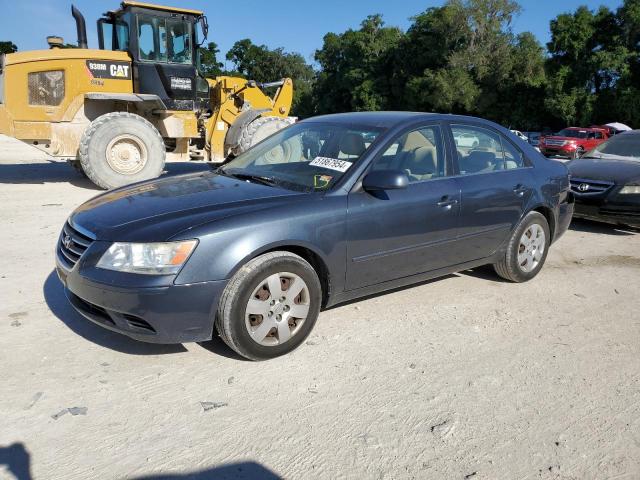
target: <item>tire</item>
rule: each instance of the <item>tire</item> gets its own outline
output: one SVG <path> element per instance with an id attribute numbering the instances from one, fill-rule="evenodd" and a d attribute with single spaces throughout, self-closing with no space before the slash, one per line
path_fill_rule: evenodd
<path id="1" fill-rule="evenodd" d="M 241 133 L 240 138 L 237 145 L 232 149 L 232 153 L 237 156 L 248 150 L 253 146 L 282 129 L 287 127 L 291 124 L 284 119 L 279 117 L 259 117 L 243 127 Z"/>
<path id="2" fill-rule="evenodd" d="M 503 258 L 493 265 L 496 272 L 499 276 L 512 282 L 521 283 L 533 279 L 541 270 L 546 260 L 551 239 L 549 226 L 545 217 L 538 212 L 532 211 L 525 216 L 511 235 Z M 538 240 L 526 245 L 525 233 L 528 238 L 534 237 Z M 541 246 L 537 233 L 543 235 Z M 531 256 L 526 255 L 531 248 Z M 534 233 L 530 237 L 529 233 Z M 522 259 L 526 259 L 523 264 Z"/>
<path id="3" fill-rule="evenodd" d="M 289 353 L 298 347 L 307 337 L 313 328 L 319 314 L 322 300 L 322 291 L 318 276 L 312 266 L 302 258 L 289 252 L 271 252 L 260 256 L 250 261 L 235 274 L 225 289 L 220 300 L 215 323 L 219 335 L 227 345 L 240 355 L 248 359 L 257 361 L 270 359 Z M 301 293 L 293 299 L 286 293 L 290 287 L 297 291 L 298 280 L 304 281 Z M 282 290 L 272 293 L 269 280 L 275 278 L 277 283 L 270 283 L 277 287 L 279 279 Z M 306 310 L 306 316 L 302 321 L 293 317 L 295 311 L 302 315 Z M 288 331 L 290 336 L 283 335 L 288 338 L 282 341 L 282 334 Z"/>
<path id="4" fill-rule="evenodd" d="M 99 117 L 89 124 L 81 139 L 79 150 L 79 159 L 83 170 L 88 178 L 98 186 L 104 189 L 111 189 L 137 182 L 156 178 L 161 175 L 164 168 L 166 153 L 164 141 L 155 127 L 145 119 L 137 115 L 125 112 L 114 112 Z"/>
<path id="5" fill-rule="evenodd" d="M 571 159 L 579 159 L 584 153 L 584 148 L 582 147 L 578 147 L 573 154 L 572 153 Z"/>

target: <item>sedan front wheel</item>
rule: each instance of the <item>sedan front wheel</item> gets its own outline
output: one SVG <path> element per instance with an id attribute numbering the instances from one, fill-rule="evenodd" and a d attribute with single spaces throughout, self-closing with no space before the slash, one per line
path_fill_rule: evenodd
<path id="1" fill-rule="evenodd" d="M 260 256 L 250 261 L 237 272 L 227 286 L 220 301 L 216 319 L 216 326 L 219 334 L 226 344 L 243 357 L 253 360 L 265 360 L 289 353 L 300 345 L 310 333 L 318 317 L 321 305 L 322 293 L 320 282 L 316 273 L 312 266 L 302 258 L 289 252 L 272 252 Z"/>

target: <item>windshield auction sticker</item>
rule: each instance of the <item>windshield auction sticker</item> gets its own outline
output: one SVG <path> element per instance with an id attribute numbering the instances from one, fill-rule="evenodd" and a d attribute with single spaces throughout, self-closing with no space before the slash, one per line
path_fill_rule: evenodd
<path id="1" fill-rule="evenodd" d="M 343 160 L 324 157 L 317 157 L 308 164 L 310 165 L 333 170 L 345 173 L 352 165 L 352 162 L 345 161 Z"/>

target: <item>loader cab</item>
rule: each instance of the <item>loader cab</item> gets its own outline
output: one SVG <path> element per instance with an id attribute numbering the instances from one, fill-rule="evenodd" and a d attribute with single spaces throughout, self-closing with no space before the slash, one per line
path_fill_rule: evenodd
<path id="1" fill-rule="evenodd" d="M 169 110 L 193 111 L 208 106 L 208 82 L 198 73 L 197 62 L 198 48 L 200 44 L 199 37 L 206 38 L 207 30 L 206 18 L 201 11 L 166 7 L 131 1 L 124 1 L 119 10 L 108 12 L 98 22 L 98 36 L 100 49 L 127 51 L 132 58 L 133 76 L 133 89 L 135 93 L 158 95 Z"/>

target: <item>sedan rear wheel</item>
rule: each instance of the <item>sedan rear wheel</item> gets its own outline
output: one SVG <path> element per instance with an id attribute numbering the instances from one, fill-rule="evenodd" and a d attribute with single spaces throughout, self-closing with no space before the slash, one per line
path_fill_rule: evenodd
<path id="1" fill-rule="evenodd" d="M 548 251 L 548 246 L 551 240 L 549 226 L 545 216 L 538 212 L 533 211 L 527 214 L 512 234 L 503 257 L 503 258 L 493 266 L 500 277 L 515 282 L 524 282 L 532 279 L 538 274 L 544 264 Z"/>
<path id="2" fill-rule="evenodd" d="M 260 256 L 250 261 L 237 272 L 227 286 L 221 298 L 216 318 L 216 326 L 219 334 L 226 344 L 243 357 L 253 360 L 265 360 L 289 353 L 300 345 L 310 333 L 318 317 L 321 305 L 322 293 L 319 279 L 313 267 L 301 257 L 288 252 L 272 252 Z"/>
<path id="3" fill-rule="evenodd" d="M 538 223 L 533 223 L 525 230 L 520 239 L 517 258 L 519 267 L 525 272 L 531 272 L 539 265 L 545 252 L 546 244 L 546 237 L 543 229 Z"/>

